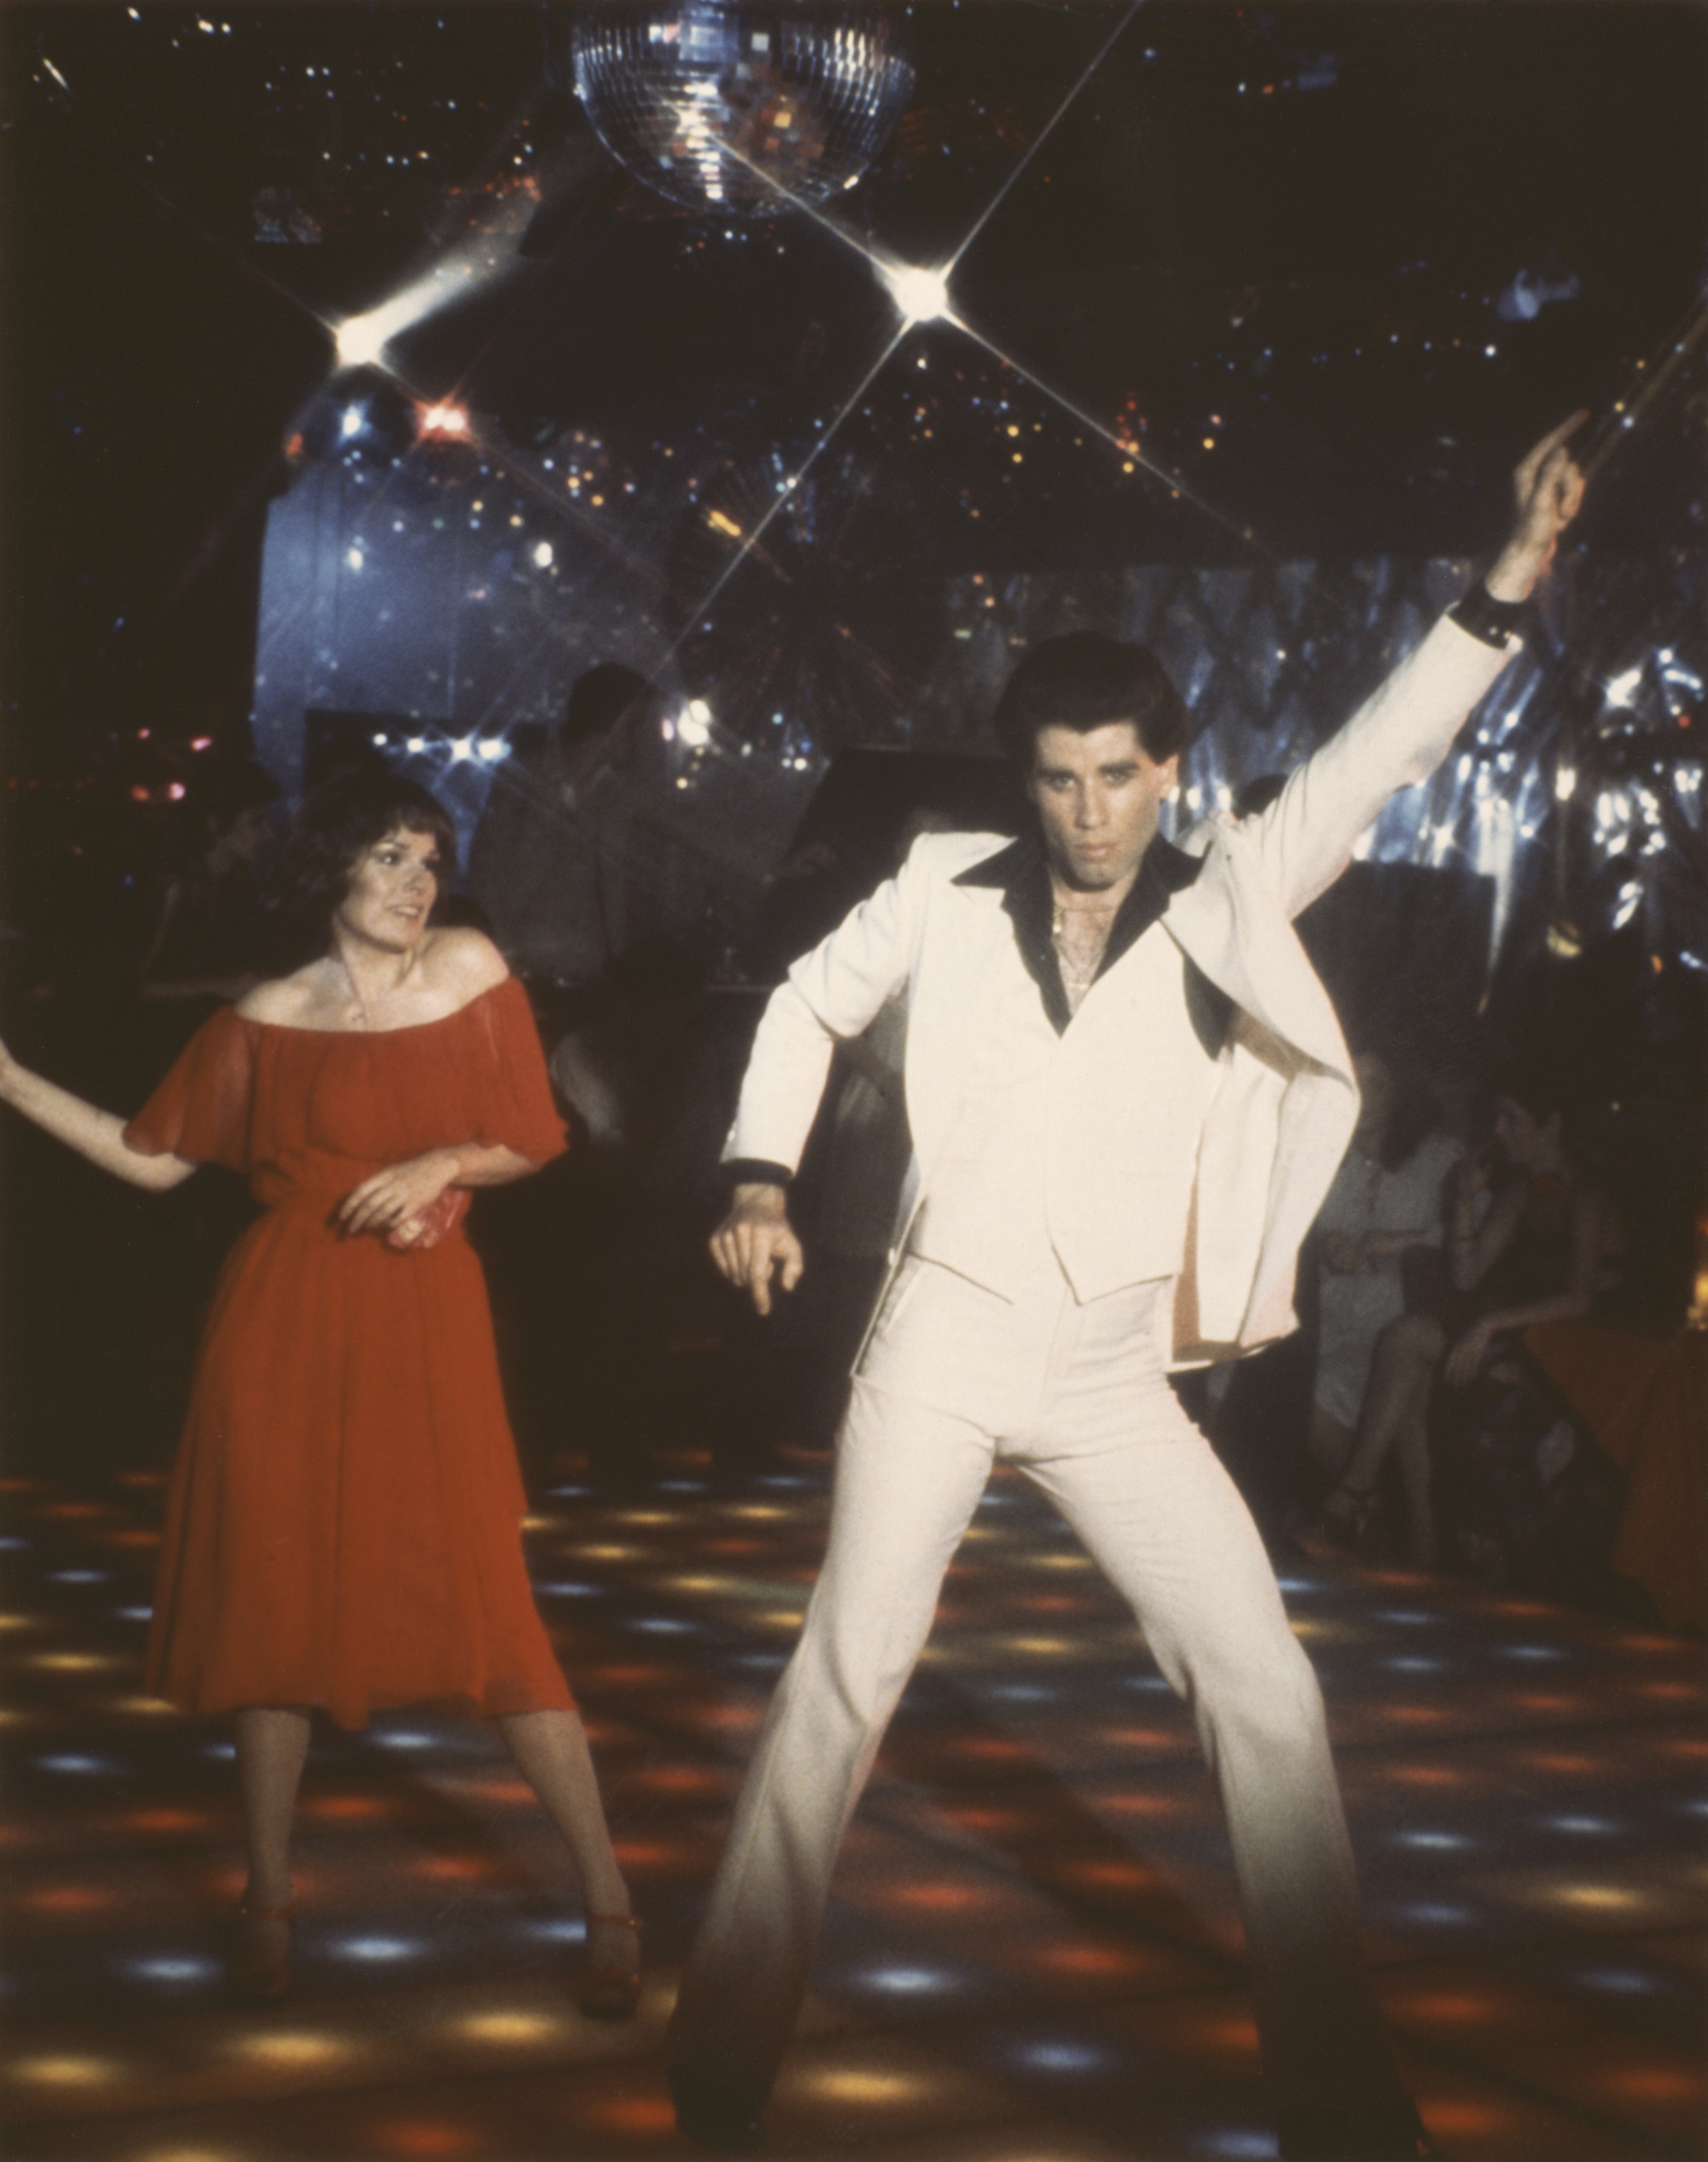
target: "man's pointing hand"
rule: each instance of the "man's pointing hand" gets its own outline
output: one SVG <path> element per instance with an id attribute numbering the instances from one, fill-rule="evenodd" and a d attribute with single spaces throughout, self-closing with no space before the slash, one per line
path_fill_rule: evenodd
<path id="1" fill-rule="evenodd" d="M 738 1184 L 729 1212 L 710 1240 L 710 1251 L 717 1267 L 729 1282 L 749 1292 L 758 1313 L 767 1316 L 771 1308 L 771 1280 L 776 1272 L 781 1291 L 791 1292 L 800 1279 L 805 1262 L 802 1246 L 788 1219 L 785 1188 L 771 1183 Z"/>

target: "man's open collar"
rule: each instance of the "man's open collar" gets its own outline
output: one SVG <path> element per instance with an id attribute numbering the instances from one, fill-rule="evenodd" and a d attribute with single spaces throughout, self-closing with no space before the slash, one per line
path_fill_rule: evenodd
<path id="1" fill-rule="evenodd" d="M 1005 847 L 955 876 L 953 884 L 999 890 L 1013 925 L 1021 959 L 1040 990 L 1047 1015 L 1058 1034 L 1066 1029 L 1071 1015 L 1052 932 L 1054 904 L 1045 851 L 1037 828 L 1030 828 Z M 1194 883 L 1202 867 L 1202 859 L 1181 851 L 1158 833 L 1148 845 L 1132 885 L 1116 914 L 1097 974 L 1105 974 L 1163 914 L 1173 894 Z"/>

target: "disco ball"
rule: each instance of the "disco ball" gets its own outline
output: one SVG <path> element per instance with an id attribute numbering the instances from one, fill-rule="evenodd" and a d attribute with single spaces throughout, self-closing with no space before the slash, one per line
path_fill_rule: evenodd
<path id="1" fill-rule="evenodd" d="M 897 19 L 885 13 L 742 4 L 740 0 L 679 0 L 677 4 L 577 8 L 570 41 L 576 91 L 603 144 L 629 170 L 676 203 L 736 217 L 774 215 L 790 196 L 817 205 L 858 182 L 883 147 L 910 97 L 914 80 Z"/>

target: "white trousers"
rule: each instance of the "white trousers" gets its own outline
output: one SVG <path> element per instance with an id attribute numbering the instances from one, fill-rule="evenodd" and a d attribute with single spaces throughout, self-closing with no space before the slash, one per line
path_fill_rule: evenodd
<path id="1" fill-rule="evenodd" d="M 1133 1611 L 1161 1671 L 1193 1710 L 1231 1833 L 1263 2058 L 1277 2108 L 1391 2108 L 1402 2095 L 1359 1948 L 1353 1866 L 1315 1677 L 1288 1625 L 1267 1554 L 1238 1492 L 1169 1388 L 1158 1346 L 1162 1286 L 1144 1285 L 1080 1306 L 1051 1257 L 1026 1298 L 1010 1303 L 917 1256 L 904 1261 L 855 1381 L 838 1446 L 828 1548 L 796 1651 L 770 1705 L 685 1975 L 670 2035 L 671 2063 L 756 2107 L 770 2092 L 805 1992 L 835 1855 L 893 1710 L 927 1639 L 944 1574 L 998 1458 L 1018 1464 L 1058 1507 Z"/>

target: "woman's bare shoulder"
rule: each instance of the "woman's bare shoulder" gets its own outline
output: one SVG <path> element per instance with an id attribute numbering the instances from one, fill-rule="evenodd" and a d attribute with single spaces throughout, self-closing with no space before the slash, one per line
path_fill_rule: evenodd
<path id="1" fill-rule="evenodd" d="M 471 927 L 444 927 L 431 932 L 423 953 L 424 971 L 435 987 L 452 994 L 458 1005 L 467 1003 L 506 979 L 510 972 L 500 950 L 486 934 Z"/>
<path id="2" fill-rule="evenodd" d="M 321 964 L 311 963 L 289 975 L 265 980 L 253 986 L 235 1003 L 234 1010 L 240 1018 L 270 1026 L 301 1026 L 310 1024 L 318 992 Z"/>

